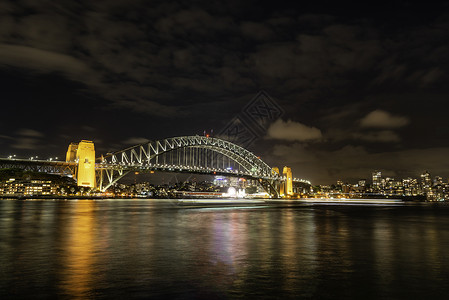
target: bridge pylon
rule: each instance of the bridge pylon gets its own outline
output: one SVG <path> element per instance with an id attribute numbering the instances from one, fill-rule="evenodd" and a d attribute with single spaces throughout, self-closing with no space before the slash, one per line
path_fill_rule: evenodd
<path id="1" fill-rule="evenodd" d="M 278 184 L 276 187 L 277 191 L 278 192 L 280 197 L 288 197 L 293 195 L 293 180 L 292 171 L 290 167 L 286 166 L 284 166 L 282 176 L 280 174 L 279 168 L 275 167 L 271 169 L 274 175 L 278 175 L 283 179 L 278 182 Z"/>
<path id="2" fill-rule="evenodd" d="M 74 175 L 77 181 L 77 185 L 80 186 L 94 188 L 96 187 L 95 164 L 95 149 L 93 141 L 82 140 L 81 142 L 77 143 L 72 143 L 69 145 L 66 157 L 66 162 L 76 162 L 77 164 Z"/>
<path id="3" fill-rule="evenodd" d="M 288 196 L 286 197 L 293 195 L 293 184 L 292 171 L 290 167 L 284 166 L 283 171 L 283 175 L 285 179 L 284 184 L 284 196 Z"/>

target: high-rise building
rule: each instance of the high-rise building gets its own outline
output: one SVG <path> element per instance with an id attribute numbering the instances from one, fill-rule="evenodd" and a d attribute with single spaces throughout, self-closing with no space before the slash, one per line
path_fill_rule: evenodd
<path id="1" fill-rule="evenodd" d="M 440 176 L 435 176 L 434 181 L 434 185 L 442 185 L 443 183 L 443 178 Z"/>
<path id="2" fill-rule="evenodd" d="M 366 192 L 366 179 L 360 179 L 358 182 L 357 186 L 357 190 L 359 193 L 363 193 Z"/>
<path id="3" fill-rule="evenodd" d="M 221 176 L 215 176 L 213 182 L 215 186 L 224 187 L 229 186 L 229 181 L 227 177 Z"/>
<path id="4" fill-rule="evenodd" d="M 373 189 L 376 190 L 380 190 L 382 181 L 382 175 L 380 171 L 376 171 L 372 173 L 372 179 Z"/>
<path id="5" fill-rule="evenodd" d="M 421 173 L 421 184 L 424 189 L 427 189 L 432 187 L 432 183 L 431 176 L 429 173 L 430 172 L 425 171 L 422 175 Z"/>

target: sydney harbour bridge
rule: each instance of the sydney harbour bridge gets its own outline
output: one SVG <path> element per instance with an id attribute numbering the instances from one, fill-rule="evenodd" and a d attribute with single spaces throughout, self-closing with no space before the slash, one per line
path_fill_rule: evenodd
<path id="1" fill-rule="evenodd" d="M 292 174 L 290 168 L 284 167 L 282 175 L 277 168 L 272 168 L 256 155 L 242 147 L 228 141 L 218 138 L 197 135 L 193 136 L 172 137 L 160 140 L 150 141 L 121 150 L 96 157 L 93 142 L 89 141 L 83 141 L 69 145 L 65 161 L 45 160 L 32 159 L 0 158 L 0 168 L 21 168 L 27 170 L 72 176 L 76 179 L 79 186 L 95 188 L 103 192 L 130 172 L 171 172 L 231 176 L 249 179 L 257 181 L 271 197 L 278 198 L 292 194 Z"/>

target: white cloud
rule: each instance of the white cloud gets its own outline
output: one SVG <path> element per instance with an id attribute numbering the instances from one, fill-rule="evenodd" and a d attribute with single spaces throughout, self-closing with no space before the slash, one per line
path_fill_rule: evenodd
<path id="1" fill-rule="evenodd" d="M 291 141 L 299 141 L 316 140 L 321 139 L 322 135 L 321 131 L 317 128 L 313 127 L 309 127 L 300 123 L 289 120 L 285 122 L 281 119 L 276 120 L 268 129 L 267 134 L 267 138 L 272 139 L 277 139 Z"/>
<path id="2" fill-rule="evenodd" d="M 408 124 L 409 122 L 408 118 L 400 116 L 395 116 L 386 111 L 380 110 L 374 110 L 360 120 L 360 126 L 368 128 L 397 128 L 402 127 Z"/>

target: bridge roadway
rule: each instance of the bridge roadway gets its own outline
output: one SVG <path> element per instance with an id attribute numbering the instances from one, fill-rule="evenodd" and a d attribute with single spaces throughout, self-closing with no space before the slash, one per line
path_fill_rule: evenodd
<path id="1" fill-rule="evenodd" d="M 193 166 L 158 164 L 151 164 L 147 165 L 139 164 L 122 164 L 100 163 L 96 163 L 95 168 L 98 172 L 105 169 L 112 170 L 124 170 L 129 172 L 133 171 L 138 172 L 147 172 L 156 171 L 169 172 L 186 173 L 210 175 L 234 176 L 249 179 L 259 179 L 262 177 L 256 177 L 243 171 L 214 168 L 208 168 Z M 69 162 L 53 160 L 26 159 L 14 158 L 0 158 L 0 169 L 19 168 L 28 171 L 44 172 L 47 173 L 64 175 L 71 174 L 73 175 L 78 164 L 77 162 Z"/>
<path id="2" fill-rule="evenodd" d="M 12 158 L 0 158 L 0 169 L 6 169 L 17 168 L 22 169 L 28 171 L 40 172 L 53 174 L 66 175 L 74 175 L 75 171 L 78 164 L 75 162 L 70 162 L 51 160 L 28 159 Z"/>

